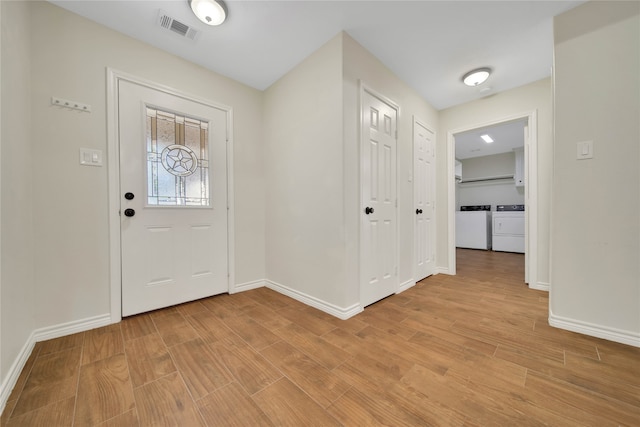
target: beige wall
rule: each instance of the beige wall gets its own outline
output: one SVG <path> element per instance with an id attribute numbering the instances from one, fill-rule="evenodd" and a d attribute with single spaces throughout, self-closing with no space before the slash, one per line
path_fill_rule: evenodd
<path id="1" fill-rule="evenodd" d="M 492 155 L 470 158 L 461 160 L 462 164 L 462 180 L 479 179 L 495 176 L 513 175 L 515 170 L 515 152 L 509 152 Z"/>
<path id="2" fill-rule="evenodd" d="M 314 298 L 326 306 L 334 306 L 344 313 L 358 305 L 360 300 L 359 266 L 360 186 L 359 167 L 360 81 L 400 105 L 398 151 L 399 247 L 400 255 L 399 284 L 413 280 L 413 183 L 407 178 L 413 167 L 412 134 L 413 115 L 427 123 L 436 131 L 437 112 L 381 63 L 345 33 L 341 33 L 301 63 L 266 91 L 264 105 L 267 152 L 265 159 L 267 166 L 267 279 L 294 292 Z"/>
<path id="3" fill-rule="evenodd" d="M 342 96 L 341 83 L 342 57 L 341 36 L 336 36 L 270 87 L 264 92 L 265 156 L 267 198 L 266 209 L 266 260 L 267 278 L 275 284 L 299 296 L 312 298 L 325 305 L 334 306 L 339 311 L 348 305 L 344 297 L 345 282 L 345 249 L 343 215 Z"/>
<path id="4" fill-rule="evenodd" d="M 612 339 L 616 337 L 640 347 L 640 124 L 640 2 L 589 2 L 557 17 L 554 22 L 555 42 L 554 84 L 555 88 L 555 131 L 552 230 L 552 285 L 550 299 L 550 321 L 555 325 Z M 592 140 L 594 156 L 591 160 L 576 160 L 576 142 Z"/>
<path id="5" fill-rule="evenodd" d="M 447 136 L 448 132 L 477 127 L 504 119 L 518 114 L 536 111 L 538 124 L 537 131 L 538 181 L 538 218 L 537 283 L 541 288 L 549 285 L 549 251 L 550 209 L 552 166 L 552 100 L 551 79 L 544 79 L 533 83 L 472 102 L 440 111 L 438 143 L 437 148 L 437 183 L 437 219 L 438 223 L 437 246 L 437 255 L 438 265 L 445 270 L 449 268 L 447 231 L 449 214 L 448 209 L 449 196 L 455 197 L 447 194 Z"/>
<path id="6" fill-rule="evenodd" d="M 106 121 L 106 68 L 109 67 L 232 107 L 234 116 L 235 272 L 236 284 L 264 279 L 264 185 L 263 178 L 261 93 L 238 83 L 127 37 L 45 2 L 32 2 L 29 26 L 32 39 L 31 58 L 31 123 L 37 124 L 33 128 L 32 172 L 35 180 L 34 201 L 34 228 L 36 243 L 35 264 L 36 286 L 35 306 L 36 328 L 45 327 L 102 315 L 110 312 L 107 167 L 81 167 L 78 161 L 78 149 L 84 147 L 103 150 L 106 159 L 107 138 Z M 93 108 L 91 114 L 72 111 L 50 106 L 51 95 L 90 104 Z"/>
<path id="7" fill-rule="evenodd" d="M 29 9 L 27 4 L 22 2 L 0 2 L 1 18 L 1 74 L 2 78 L 1 91 L 2 95 L 1 102 L 1 179 L 1 225 L 0 300 L 1 330 L 0 373 L 1 395 L 6 398 L 4 386 L 10 369 L 28 340 L 34 328 L 34 280 L 33 261 L 34 255 L 33 210 L 34 181 L 31 140 L 32 119 L 30 115 L 30 65 L 29 50 L 31 43 L 29 29 Z"/>
<path id="8" fill-rule="evenodd" d="M 456 211 L 463 205 L 477 205 L 490 204 L 495 211 L 497 204 L 524 204 L 524 187 L 516 187 L 513 179 L 506 180 L 484 181 L 456 184 Z M 480 179 L 490 177 L 515 175 L 515 156 L 514 151 L 500 154 L 471 158 L 462 160 L 462 180 Z"/>

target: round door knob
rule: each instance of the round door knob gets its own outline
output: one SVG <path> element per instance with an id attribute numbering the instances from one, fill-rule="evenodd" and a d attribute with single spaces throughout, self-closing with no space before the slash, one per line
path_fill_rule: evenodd
<path id="1" fill-rule="evenodd" d="M 126 200 L 133 200 L 134 198 L 134 194 L 130 192 L 126 192 L 124 196 Z"/>
<path id="2" fill-rule="evenodd" d="M 128 217 L 133 217 L 135 214 L 135 210 L 130 208 L 128 208 L 124 210 L 124 215 Z"/>
<path id="3" fill-rule="evenodd" d="M 366 207 L 365 210 L 365 214 L 369 215 L 370 214 L 374 212 L 374 209 L 370 207 Z"/>
<path id="4" fill-rule="evenodd" d="M 421 209 L 416 209 L 416 214 L 422 214 L 423 212 L 423 210 Z"/>

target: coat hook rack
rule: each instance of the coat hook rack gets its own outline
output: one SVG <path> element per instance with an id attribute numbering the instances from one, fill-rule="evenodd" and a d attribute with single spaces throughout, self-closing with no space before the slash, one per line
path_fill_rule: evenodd
<path id="1" fill-rule="evenodd" d="M 91 105 L 55 97 L 52 97 L 51 101 L 51 105 L 72 109 L 85 112 L 91 112 Z"/>

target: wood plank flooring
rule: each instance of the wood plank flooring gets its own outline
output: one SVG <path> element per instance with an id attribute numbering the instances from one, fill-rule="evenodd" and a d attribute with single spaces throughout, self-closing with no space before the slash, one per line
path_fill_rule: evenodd
<path id="1" fill-rule="evenodd" d="M 265 288 L 232 295 L 222 295 L 129 318 L 121 323 L 36 344 L 1 417 L 2 426 L 362 426 L 367 425 L 416 426 L 640 426 L 640 349 L 552 328 L 548 324 L 548 293 L 528 289 L 523 282 L 523 255 L 458 249 L 458 276 L 437 275 L 423 280 L 413 288 L 372 305 L 353 318 L 342 321 Z"/>

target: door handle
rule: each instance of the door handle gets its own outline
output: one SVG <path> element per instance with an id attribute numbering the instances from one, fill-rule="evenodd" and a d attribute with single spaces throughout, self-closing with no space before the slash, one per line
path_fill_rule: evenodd
<path id="1" fill-rule="evenodd" d="M 133 217 L 135 214 L 135 210 L 130 208 L 128 208 L 124 210 L 124 215 L 128 217 Z"/>
<path id="2" fill-rule="evenodd" d="M 134 198 L 134 194 L 130 192 L 126 192 L 124 196 L 126 200 L 133 200 Z"/>
<path id="3" fill-rule="evenodd" d="M 421 209 L 416 209 L 416 214 L 422 214 L 423 212 L 423 210 Z"/>
<path id="4" fill-rule="evenodd" d="M 366 207 L 365 210 L 365 214 L 370 215 L 368 214 L 374 213 L 374 209 L 370 207 Z"/>

